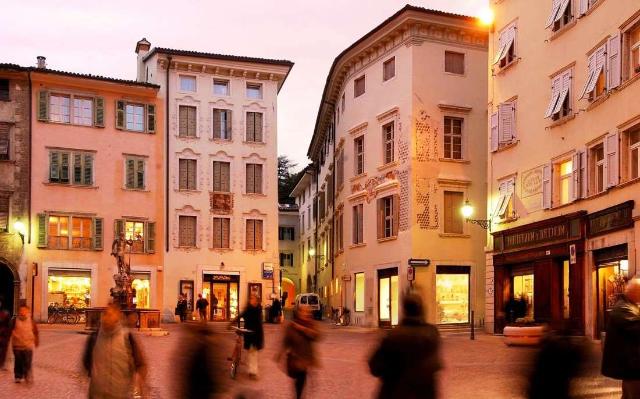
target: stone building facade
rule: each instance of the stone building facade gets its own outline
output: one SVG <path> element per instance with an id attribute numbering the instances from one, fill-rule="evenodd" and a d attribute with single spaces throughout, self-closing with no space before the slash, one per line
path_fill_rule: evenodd
<path id="1" fill-rule="evenodd" d="M 299 206 L 291 204 L 280 204 L 278 221 L 279 227 L 278 235 L 279 243 L 279 257 L 278 270 L 280 290 L 278 294 L 282 296 L 286 292 L 287 300 L 282 304 L 286 308 L 293 308 L 295 296 L 301 292 L 301 254 L 298 246 L 300 233 L 299 226 Z"/>

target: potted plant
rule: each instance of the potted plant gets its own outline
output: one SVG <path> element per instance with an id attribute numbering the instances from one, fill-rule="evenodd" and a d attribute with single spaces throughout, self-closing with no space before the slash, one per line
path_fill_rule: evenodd
<path id="1" fill-rule="evenodd" d="M 539 344 L 545 332 L 545 326 L 536 322 L 533 317 L 529 316 L 530 303 L 525 294 L 513 299 L 508 303 L 506 308 L 507 320 L 507 326 L 503 329 L 503 334 L 505 338 L 505 344 L 510 346 L 513 345 L 527 346 Z"/>

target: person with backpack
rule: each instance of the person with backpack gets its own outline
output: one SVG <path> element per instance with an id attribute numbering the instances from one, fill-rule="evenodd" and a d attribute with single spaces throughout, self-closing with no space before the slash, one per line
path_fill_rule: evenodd
<path id="1" fill-rule="evenodd" d="M 83 359 L 83 365 L 90 378 L 89 391 L 89 398 L 107 398 L 120 399 L 131 398 L 136 388 L 143 389 L 146 377 L 146 363 L 140 345 L 128 329 L 124 327 L 122 313 L 118 307 L 112 304 L 107 307 L 101 318 L 101 324 L 98 330 L 89 337 L 85 348 Z"/>
<path id="2" fill-rule="evenodd" d="M 23 379 L 30 383 L 33 381 L 32 367 L 33 353 L 35 349 L 39 344 L 39 335 L 37 327 L 30 314 L 30 308 L 26 306 L 20 306 L 17 318 L 11 322 L 11 339 L 14 358 L 14 374 L 16 383 L 20 383 Z"/>

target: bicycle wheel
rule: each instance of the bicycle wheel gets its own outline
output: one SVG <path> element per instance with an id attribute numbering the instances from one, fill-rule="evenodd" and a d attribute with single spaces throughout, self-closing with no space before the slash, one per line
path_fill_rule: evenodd
<path id="1" fill-rule="evenodd" d="M 50 324 L 54 324 L 56 322 L 57 316 L 57 312 L 54 311 L 48 315 L 48 320 L 46 321 Z"/>

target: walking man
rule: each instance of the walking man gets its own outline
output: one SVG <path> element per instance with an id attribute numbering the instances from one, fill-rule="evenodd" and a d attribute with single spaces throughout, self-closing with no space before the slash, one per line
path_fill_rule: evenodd
<path id="1" fill-rule="evenodd" d="M 198 299 L 196 302 L 196 309 L 198 310 L 201 322 L 206 322 L 207 320 L 207 316 L 206 312 L 207 308 L 209 305 L 209 303 L 206 298 L 203 297 L 202 294 L 198 294 Z"/>
<path id="2" fill-rule="evenodd" d="M 622 399 L 629 399 L 640 398 L 640 309 L 638 305 L 640 301 L 640 278 L 635 277 L 627 283 L 624 294 L 620 296 L 618 300 L 610 312 L 607 326 L 602 359 L 602 374 L 608 377 L 622 380 Z"/>
<path id="3" fill-rule="evenodd" d="M 33 352 L 39 344 L 39 336 L 37 327 L 30 315 L 30 309 L 26 306 L 20 306 L 18 313 L 18 317 L 12 322 L 12 330 L 11 337 L 14 356 L 14 374 L 16 383 L 20 383 L 24 379 L 29 383 L 33 382 L 32 367 Z"/>
<path id="4" fill-rule="evenodd" d="M 257 296 L 252 294 L 249 299 L 249 303 L 239 317 L 244 319 L 245 322 L 244 327 L 252 332 L 244 334 L 244 349 L 248 351 L 248 356 L 249 376 L 255 380 L 258 376 L 258 351 L 263 349 L 264 339 L 262 316 L 262 309 Z"/>

